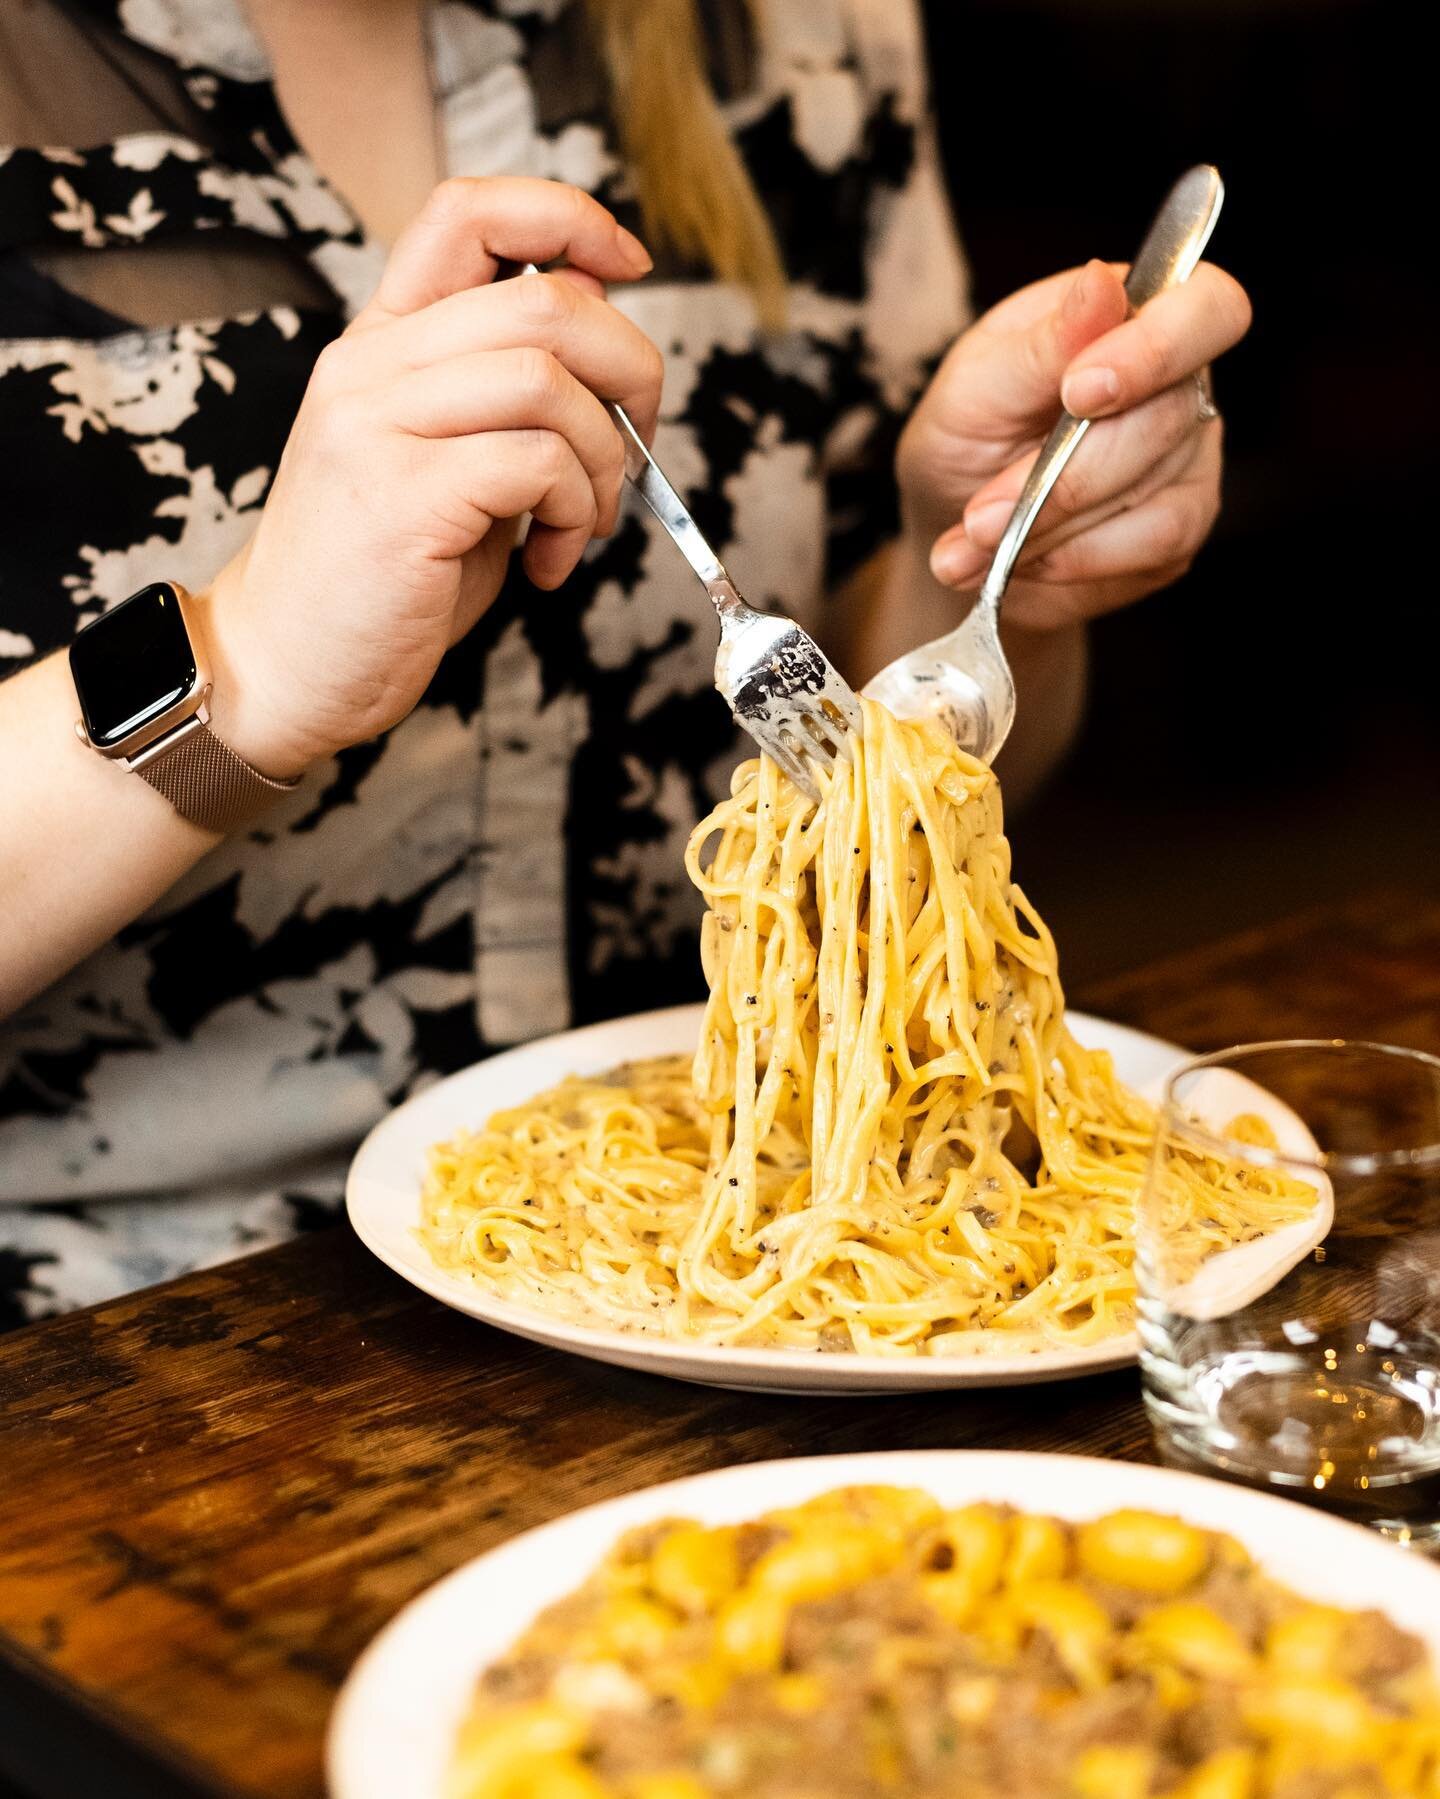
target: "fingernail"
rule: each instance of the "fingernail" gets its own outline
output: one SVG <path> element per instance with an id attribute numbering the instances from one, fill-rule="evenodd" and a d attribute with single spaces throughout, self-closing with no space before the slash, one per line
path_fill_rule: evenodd
<path id="1" fill-rule="evenodd" d="M 948 586 L 956 586 L 978 574 L 987 559 L 985 553 L 974 545 L 963 532 L 938 539 L 932 549 L 929 566 L 935 579 Z"/>
<path id="2" fill-rule="evenodd" d="M 628 259 L 641 275 L 648 273 L 654 268 L 653 259 L 639 238 L 627 229 L 617 225 L 617 242 Z"/>
<path id="3" fill-rule="evenodd" d="M 988 544 L 997 543 L 1014 511 L 1014 501 L 996 500 L 967 511 L 964 518 L 965 530 L 969 538 L 982 540 Z"/>
<path id="4" fill-rule="evenodd" d="M 1067 375 L 1062 383 L 1061 398 L 1067 410 L 1079 416 L 1088 416 L 1110 404 L 1118 398 L 1120 390 L 1118 377 L 1113 369 L 1101 366 L 1092 366 Z"/>

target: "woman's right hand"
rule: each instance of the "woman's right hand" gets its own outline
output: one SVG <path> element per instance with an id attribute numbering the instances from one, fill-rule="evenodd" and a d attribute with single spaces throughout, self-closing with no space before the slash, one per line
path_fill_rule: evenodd
<path id="1" fill-rule="evenodd" d="M 394 725 L 416 705 L 447 648 L 466 634 L 499 591 L 521 514 L 534 515 L 522 559 L 535 585 L 554 589 L 572 571 L 591 537 L 614 529 L 623 477 L 622 441 L 600 400 L 619 401 L 648 439 L 658 410 L 663 360 L 653 344 L 603 298 L 604 281 L 636 279 L 651 266 L 643 248 L 593 197 L 547 180 L 499 179 L 446 181 L 396 245 L 375 299 L 318 359 L 254 538 L 216 581 L 208 597 L 216 730 L 259 770 L 278 779 Z M 495 283 L 500 260 L 548 262 L 564 257 L 564 272 Z"/>

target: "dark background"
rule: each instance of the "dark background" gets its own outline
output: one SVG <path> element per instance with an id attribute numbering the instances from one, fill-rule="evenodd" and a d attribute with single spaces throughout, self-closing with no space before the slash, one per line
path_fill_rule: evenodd
<path id="1" fill-rule="evenodd" d="M 1049 790 L 1012 828 L 1016 873 L 1055 930 L 1070 983 L 1338 894 L 1380 884 L 1440 889 L 1440 710 L 1434 678 L 1440 638 L 1428 541 L 1436 466 L 1429 446 L 1437 389 L 1435 285 L 1431 269 L 1434 79 L 1401 7 L 1357 0 L 928 0 L 935 99 L 954 200 L 982 308 L 1026 282 L 1094 255 L 1127 260 L 1170 181 L 1194 161 L 1215 162 L 1228 190 L 1209 254 L 1244 282 L 1256 307 L 1252 334 L 1216 371 L 1217 398 L 1227 422 L 1226 502 L 1215 536 L 1183 583 L 1096 626 L 1091 706 L 1079 751 Z"/>

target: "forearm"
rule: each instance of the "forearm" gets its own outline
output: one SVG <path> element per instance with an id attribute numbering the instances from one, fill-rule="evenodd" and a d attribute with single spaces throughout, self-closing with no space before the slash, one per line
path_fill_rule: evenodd
<path id="1" fill-rule="evenodd" d="M 189 822 L 144 781 L 83 745 L 72 728 L 79 708 L 65 655 L 56 653 L 0 685 L 0 1019 L 8 1015 L 128 924 L 184 874 L 218 840 Z"/>
<path id="2" fill-rule="evenodd" d="M 1083 715 L 1088 655 L 1083 624 L 1046 631 L 1024 631 L 1002 624 L 1002 636 L 1017 686 L 1017 721 L 996 766 L 1011 809 L 1021 806 L 1036 792 L 1073 743 Z M 924 557 L 903 536 L 882 550 L 858 575 L 842 597 L 842 613 L 847 625 L 849 672 L 859 685 L 896 657 L 957 626 L 967 614 L 973 596 L 955 592 L 935 580 Z"/>

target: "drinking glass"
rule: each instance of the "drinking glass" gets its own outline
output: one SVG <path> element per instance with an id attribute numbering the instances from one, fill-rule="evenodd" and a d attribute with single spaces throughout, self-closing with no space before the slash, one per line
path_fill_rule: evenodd
<path id="1" fill-rule="evenodd" d="M 1291 1040 L 1238 1047 L 1189 1062 L 1168 1081 L 1136 1225 L 1139 1328 L 1145 1401 L 1163 1460 L 1269 1489 L 1349 1515 L 1409 1547 L 1440 1549 L 1440 1058 L 1366 1042 Z"/>

